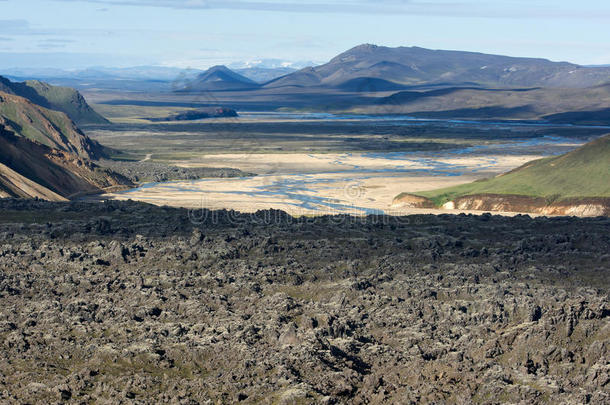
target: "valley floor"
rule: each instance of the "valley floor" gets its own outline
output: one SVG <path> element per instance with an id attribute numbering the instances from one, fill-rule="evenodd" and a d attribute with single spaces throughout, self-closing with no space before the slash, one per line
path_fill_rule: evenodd
<path id="1" fill-rule="evenodd" d="M 126 192 L 102 195 L 100 199 L 137 200 L 160 205 L 191 208 L 233 209 L 242 212 L 254 212 L 260 209 L 281 209 L 294 216 L 345 213 L 358 214 L 377 213 L 391 213 L 396 216 L 409 213 L 444 212 L 440 210 L 407 209 L 392 207 L 392 201 L 395 196 L 406 190 L 413 192 L 446 187 L 496 175 L 519 166 L 532 159 L 532 156 L 497 156 L 475 157 L 458 155 L 430 156 L 423 154 L 411 154 L 404 156 L 380 153 L 376 154 L 329 154 L 237 154 L 207 155 L 176 164 L 191 168 L 228 166 L 237 168 L 243 171 L 261 173 L 254 177 L 238 178 L 221 178 L 146 184 L 141 187 Z"/>
<path id="2" fill-rule="evenodd" d="M 151 115 L 162 107 L 131 107 L 124 111 L 116 107 L 109 109 L 111 113 L 130 113 L 129 117 L 119 116 L 114 126 L 89 128 L 88 133 L 102 143 L 138 159 L 165 163 L 189 169 L 228 167 L 257 175 L 256 177 L 224 178 L 148 183 L 127 192 L 103 195 L 101 199 L 138 200 L 160 205 L 194 208 L 232 209 L 243 212 L 254 212 L 260 209 L 281 209 L 295 216 L 346 213 L 358 214 L 381 213 L 400 215 L 411 213 L 440 213 L 446 210 L 406 209 L 392 206 L 394 197 L 404 192 L 416 192 L 452 186 L 498 175 L 539 157 L 566 152 L 577 147 L 595 134 L 608 129 L 515 123 L 432 121 L 413 120 L 407 117 L 341 117 L 316 114 L 266 113 L 243 113 L 241 117 L 177 123 L 147 124 L 137 117 Z"/>

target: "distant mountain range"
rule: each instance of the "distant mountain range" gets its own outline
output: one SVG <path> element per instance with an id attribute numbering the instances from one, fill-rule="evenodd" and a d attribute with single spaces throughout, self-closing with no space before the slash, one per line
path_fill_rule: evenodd
<path id="1" fill-rule="evenodd" d="M 266 67 L 250 67 L 246 68 L 234 69 L 234 71 L 249 79 L 261 84 L 282 76 L 295 72 L 297 70 L 290 67 L 264 68 Z"/>
<path id="2" fill-rule="evenodd" d="M 261 59 L 251 60 L 240 62 L 234 62 L 227 65 L 230 69 L 234 70 L 238 69 L 255 68 L 277 69 L 282 68 L 289 68 L 295 70 L 301 69 L 308 66 L 316 66 L 322 64 L 317 62 L 309 61 L 289 61 L 281 59 L 268 59 Z"/>
<path id="3" fill-rule="evenodd" d="M 302 69 L 261 84 L 254 84 L 242 75 L 234 74 L 226 67 L 215 67 L 200 75 L 186 87 L 192 91 L 223 91 L 240 90 L 239 94 L 218 96 L 230 107 L 237 108 L 233 102 L 259 98 L 272 108 L 284 107 L 318 111 L 375 114 L 404 114 L 432 118 L 501 119 L 543 119 L 559 123 L 610 124 L 610 68 L 598 67 L 584 67 L 564 62 L 553 62 L 543 59 L 519 58 L 459 51 L 437 51 L 414 47 L 408 48 L 390 48 L 371 45 L 361 45 L 334 58 L 327 64 Z"/>
<path id="4" fill-rule="evenodd" d="M 22 79 L 23 78 L 35 78 L 43 80 L 60 79 L 79 79 L 83 80 L 96 79 L 108 79 L 112 78 L 116 79 L 135 80 L 171 81 L 184 74 L 191 71 L 193 76 L 200 73 L 204 70 L 196 69 L 185 69 L 173 67 L 155 66 L 139 66 L 122 68 L 104 67 L 100 66 L 85 69 L 71 70 L 67 70 L 43 68 L 16 68 L 3 70 L 3 75 L 10 78 Z"/>
<path id="5" fill-rule="evenodd" d="M 444 50 L 434 50 L 417 47 L 399 47 L 395 48 L 366 44 L 362 44 L 338 55 L 327 63 L 319 65 L 309 61 L 289 62 L 278 59 L 264 59 L 244 62 L 232 63 L 228 66 L 216 66 L 206 71 L 201 70 L 159 66 L 142 66 L 127 68 L 94 67 L 75 71 L 35 68 L 5 70 L 4 75 L 13 78 L 28 78 L 81 81 L 82 85 L 113 80 L 162 82 L 167 83 L 191 80 L 199 76 L 218 74 L 222 70 L 224 75 L 231 76 L 234 72 L 243 77 L 236 80 L 248 84 L 244 78 L 262 85 L 266 88 L 275 88 L 288 86 L 336 88 L 351 91 L 391 90 L 405 86 L 424 85 L 473 85 L 496 88 L 521 87 L 568 88 L 590 87 L 610 82 L 610 65 L 582 66 L 566 62 L 553 62 L 545 59 L 512 57 L 471 52 Z M 231 77 L 228 82 L 236 81 Z"/>
<path id="6" fill-rule="evenodd" d="M 372 78 L 403 85 L 440 84 L 478 85 L 497 88 L 515 87 L 576 88 L 590 87 L 610 82 L 610 68 L 602 67 L 585 67 L 565 62 L 552 62 L 544 59 L 520 58 L 470 52 L 435 50 L 416 47 L 404 47 L 394 48 L 365 44 L 351 49 L 339 55 L 324 65 L 306 68 L 271 81 L 265 87 L 293 86 L 297 87 L 312 86 L 343 87 L 355 79 Z M 355 90 L 360 85 L 356 81 Z"/>
<path id="7" fill-rule="evenodd" d="M 295 62 L 278 59 L 262 59 L 249 61 L 233 63 L 228 65 L 227 67 L 244 76 L 261 84 L 296 71 L 305 67 L 318 65 L 320 64 L 312 61 L 299 61 Z"/>
<path id="8" fill-rule="evenodd" d="M 209 104 L 203 98 L 200 107 L 222 106 L 238 110 L 245 108 L 274 110 L 282 108 L 342 113 L 387 114 L 405 114 L 434 118 L 519 119 L 545 119 L 556 122 L 610 123 L 610 66 L 587 67 L 565 62 L 554 62 L 544 59 L 511 57 L 470 52 L 425 49 L 417 47 L 402 47 L 394 48 L 365 44 L 348 50 L 323 65 L 304 67 L 277 59 L 253 61 L 213 67 L 205 71 L 164 67 L 96 68 L 59 74 L 56 70 L 45 74 L 70 77 L 48 79 L 55 83 L 86 90 L 159 94 L 175 92 L 176 96 L 218 92 Z M 39 104 L 64 111 L 79 123 L 83 119 L 65 106 L 40 102 Z"/>
<path id="9" fill-rule="evenodd" d="M 366 44 L 352 48 L 320 66 L 307 67 L 261 83 L 252 83 L 247 78 L 221 65 L 201 74 L 184 88 L 193 91 L 240 91 L 239 96 L 227 96 L 228 106 L 235 107 L 231 102 L 260 97 L 276 108 L 283 107 L 321 111 L 378 114 L 406 114 L 434 118 L 462 118 L 545 119 L 557 122 L 577 122 L 585 124 L 604 124 L 610 122 L 610 67 L 586 67 L 564 62 L 553 62 L 543 59 L 511 57 L 470 52 L 435 50 L 413 47 L 392 48 Z"/>
<path id="10" fill-rule="evenodd" d="M 137 66 L 139 67 L 121 68 L 95 67 L 72 71 L 56 69 L 32 68 L 6 69 L 1 73 L 5 76 L 18 81 L 33 79 L 44 80 L 59 83 L 64 83 L 84 88 L 101 85 L 101 88 L 113 82 L 118 86 L 119 84 L 133 86 L 140 82 L 155 83 L 159 86 L 163 84 L 167 87 L 180 81 L 191 80 L 206 71 L 200 69 L 168 67 L 160 66 Z M 258 83 L 263 83 L 276 78 L 296 71 L 300 64 L 282 63 L 240 63 L 232 64 L 230 69 Z"/>

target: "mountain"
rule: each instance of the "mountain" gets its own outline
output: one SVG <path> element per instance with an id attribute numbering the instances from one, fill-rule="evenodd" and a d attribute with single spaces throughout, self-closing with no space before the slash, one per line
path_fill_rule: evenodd
<path id="1" fill-rule="evenodd" d="M 138 82 L 155 84 L 158 86 L 164 83 L 169 86 L 177 84 L 187 79 L 191 80 L 200 74 L 205 73 L 204 70 L 188 68 L 187 69 L 167 66 L 139 66 L 120 68 L 98 66 L 75 70 L 69 70 L 41 68 L 19 68 L 7 69 L 3 71 L 5 76 L 13 80 L 22 81 L 33 78 L 58 83 L 64 83 L 81 88 L 98 87 L 104 88 L 115 81 L 117 85 L 121 82 L 125 85 L 132 87 Z M 263 59 L 254 61 L 236 62 L 226 66 L 231 70 L 255 82 L 263 83 L 284 75 L 294 72 L 303 67 L 316 65 L 316 63 L 308 61 L 290 62 L 278 59 Z"/>
<path id="2" fill-rule="evenodd" d="M 72 153 L 52 148 L 16 134 L 0 124 L 0 196 L 5 197 L 34 198 L 36 197 L 53 201 L 59 201 L 69 199 L 82 194 L 98 193 L 104 191 L 123 189 L 133 185 L 128 179 L 109 170 L 101 168 L 91 162 Z"/>
<path id="3" fill-rule="evenodd" d="M 68 76 L 73 74 L 75 72 L 61 69 L 53 68 L 44 68 L 29 67 L 25 68 L 6 68 L 2 69 L 3 76 L 12 80 L 17 81 L 23 81 L 29 79 L 35 78 L 40 79 L 44 79 L 62 77 Z"/>
<path id="4" fill-rule="evenodd" d="M 260 59 L 243 62 L 235 62 L 228 65 L 230 69 L 258 83 L 264 83 L 297 71 L 299 69 L 309 66 L 319 65 L 319 63 L 308 61 L 288 61 L 280 59 Z"/>
<path id="5" fill-rule="evenodd" d="M 265 88 L 292 87 L 307 87 L 320 86 L 324 84 L 322 76 L 317 71 L 315 67 L 307 67 L 293 73 L 274 79 L 263 85 Z"/>
<path id="6" fill-rule="evenodd" d="M 357 78 L 351 79 L 338 85 L 337 88 L 348 92 L 371 92 L 404 90 L 406 86 L 387 80 L 371 77 L 361 77 Z"/>
<path id="7" fill-rule="evenodd" d="M 128 179 L 109 170 L 100 168 L 89 160 L 104 157 L 104 147 L 87 137 L 65 113 L 40 106 L 23 97 L 0 91 L 0 197 L 41 198 L 54 201 L 66 200 L 79 195 L 126 188 L 133 185 Z"/>
<path id="8" fill-rule="evenodd" d="M 114 91 L 159 92 L 171 91 L 184 85 L 185 81 L 190 81 L 204 70 L 154 66 L 136 66 L 138 67 L 122 68 L 92 67 L 85 69 L 70 71 L 55 69 L 43 69 L 30 68 L 8 69 L 3 71 L 5 76 L 15 81 L 23 81 L 34 78 L 46 81 L 54 85 L 74 88 L 82 90 L 101 89 Z"/>
<path id="9" fill-rule="evenodd" d="M 119 79 L 142 80 L 148 80 L 171 81 L 175 80 L 182 75 L 188 74 L 191 75 L 202 73 L 202 70 L 185 69 L 173 67 L 155 66 L 136 66 L 134 67 L 120 68 L 94 67 L 78 71 L 68 75 L 64 75 L 64 77 L 73 77 L 85 79 L 112 78 Z"/>
<path id="10" fill-rule="evenodd" d="M 238 117 L 237 112 L 233 109 L 221 107 L 214 107 L 210 108 L 202 108 L 171 115 L 166 117 L 156 118 L 149 118 L 149 121 L 154 122 L 181 121 L 191 121 L 204 119 L 232 117 Z"/>
<path id="11" fill-rule="evenodd" d="M 421 206 L 443 206 L 449 208 L 532 212 L 546 214 L 570 214 L 587 213 L 597 215 L 610 215 L 610 182 L 607 178 L 610 174 L 610 134 L 590 142 L 566 154 L 532 161 L 516 169 L 493 178 L 448 188 L 418 193 L 415 197 L 405 193 L 394 200 L 395 205 L 414 203 Z"/>
<path id="12" fill-rule="evenodd" d="M 262 67 L 251 67 L 247 68 L 234 69 L 234 71 L 239 74 L 249 79 L 258 83 L 265 83 L 272 80 L 285 75 L 295 72 L 297 70 L 289 67 L 268 68 Z"/>
<path id="13" fill-rule="evenodd" d="M 55 149 L 72 153 L 80 157 L 90 159 L 98 159 L 105 156 L 104 149 L 100 144 L 86 136 L 65 113 L 48 109 L 35 104 L 25 98 L 0 91 L 0 123 L 9 130 L 23 137 Z"/>
<path id="14" fill-rule="evenodd" d="M 415 91 L 411 90 L 399 91 L 388 97 L 370 98 L 370 103 L 358 106 L 349 103 L 349 107 L 356 112 L 364 112 L 374 114 L 406 114 L 414 116 L 430 118 L 493 119 L 540 119 L 560 123 L 577 123 L 607 125 L 610 121 L 610 84 L 586 88 L 563 89 L 557 88 L 546 89 L 538 88 L 514 89 L 488 89 L 470 86 L 458 87 L 448 87 L 431 90 Z"/>
<path id="15" fill-rule="evenodd" d="M 38 105 L 46 108 L 63 112 L 69 116 L 73 121 L 79 124 L 90 124 L 109 123 L 106 119 L 93 110 L 87 103 L 83 96 L 77 91 L 68 87 L 53 86 L 47 83 L 36 80 L 30 80 L 23 82 L 12 82 L 4 77 L 0 76 L 0 91 L 11 94 L 23 97 Z"/>
<path id="16" fill-rule="evenodd" d="M 154 66 L 139 66 L 120 68 L 97 66 L 84 69 L 70 70 L 39 68 L 22 68 L 4 69 L 3 71 L 6 77 L 13 78 L 34 78 L 47 80 L 64 79 L 83 79 L 87 80 L 106 79 L 125 79 L 146 81 L 153 80 L 173 81 L 178 77 L 185 74 L 192 75 L 202 73 L 204 70 L 176 68 L 178 67 Z"/>
<path id="17" fill-rule="evenodd" d="M 183 92 L 196 91 L 213 91 L 236 90 L 249 90 L 258 88 L 259 84 L 254 81 L 231 70 L 225 66 L 214 66 L 198 76 L 187 84 L 181 91 Z"/>
<path id="18" fill-rule="evenodd" d="M 365 44 L 351 49 L 339 55 L 326 64 L 312 68 L 306 68 L 267 83 L 265 87 L 296 86 L 340 86 L 349 81 L 360 78 L 377 78 L 405 85 L 438 84 L 444 83 L 457 84 L 475 84 L 488 87 L 525 87 L 580 88 L 598 85 L 610 82 L 610 68 L 602 67 L 586 67 L 564 62 L 553 62 L 543 59 L 512 57 L 471 52 L 439 50 L 433 50 L 417 47 L 402 47 L 394 48 Z"/>
<path id="19" fill-rule="evenodd" d="M 266 59 L 248 60 L 249 61 L 234 62 L 228 65 L 229 68 L 233 70 L 249 68 L 268 68 L 272 69 L 277 68 L 290 68 L 294 70 L 301 69 L 308 66 L 314 66 L 322 64 L 311 61 L 289 61 L 282 59 L 276 59 L 264 58 Z"/>

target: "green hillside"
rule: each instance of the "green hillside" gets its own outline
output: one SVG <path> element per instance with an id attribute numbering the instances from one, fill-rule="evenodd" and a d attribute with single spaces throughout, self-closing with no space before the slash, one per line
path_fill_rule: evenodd
<path id="1" fill-rule="evenodd" d="M 494 178 L 448 188 L 417 193 L 417 195 L 429 198 L 437 205 L 441 205 L 456 198 L 468 195 L 481 194 L 507 194 L 546 198 L 549 202 L 572 197 L 610 197 L 610 135 L 606 135 L 564 155 L 532 161 L 514 170 Z"/>
<path id="2" fill-rule="evenodd" d="M 0 76 L 0 91 L 26 98 L 33 103 L 43 107 L 65 113 L 69 118 L 78 124 L 93 124 L 108 123 L 108 121 L 89 106 L 84 98 L 77 90 L 67 87 L 53 86 L 47 83 L 35 80 L 31 80 L 24 82 L 12 82 L 4 77 Z"/>
<path id="3" fill-rule="evenodd" d="M 48 105 L 40 104 L 45 107 L 63 112 L 78 124 L 84 124 L 107 123 L 108 121 L 89 106 L 82 95 L 74 89 L 68 87 L 52 86 L 47 83 L 35 80 L 24 82 L 31 88 L 41 97 L 45 99 Z"/>
<path id="4" fill-rule="evenodd" d="M 24 98 L 0 91 L 0 122 L 9 130 L 19 135 L 52 148 L 69 152 L 90 159 L 97 159 L 106 155 L 103 147 L 86 136 L 65 113 L 45 108 L 35 104 Z"/>

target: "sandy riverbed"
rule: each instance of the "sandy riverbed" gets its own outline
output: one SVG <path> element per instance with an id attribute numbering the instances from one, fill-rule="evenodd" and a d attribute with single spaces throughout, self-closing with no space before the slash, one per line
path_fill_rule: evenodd
<path id="1" fill-rule="evenodd" d="M 396 209 L 391 207 L 393 198 L 401 192 L 414 192 L 446 187 L 496 175 L 521 165 L 536 156 L 440 156 L 433 157 L 415 154 L 404 157 L 388 154 L 329 154 L 235 154 L 207 155 L 178 164 L 187 167 L 230 167 L 261 174 L 257 177 L 228 179 L 209 179 L 151 184 L 123 193 L 107 194 L 105 198 L 138 200 L 160 205 L 191 208 L 232 209 L 243 212 L 254 212 L 261 209 L 275 208 L 283 210 L 293 215 L 317 215 L 329 213 L 342 213 L 363 214 L 381 212 L 399 215 L 415 213 L 445 213 L 450 211 L 444 210 Z"/>

